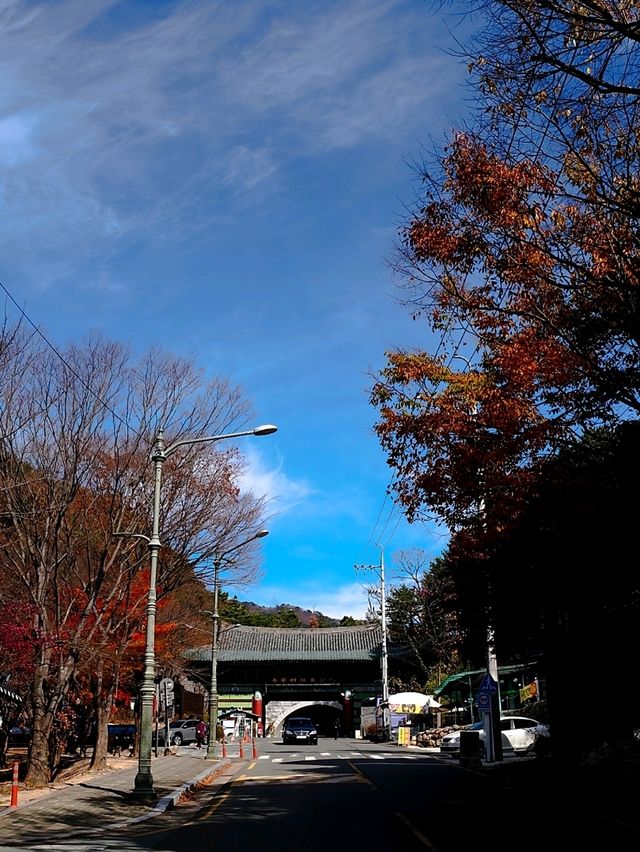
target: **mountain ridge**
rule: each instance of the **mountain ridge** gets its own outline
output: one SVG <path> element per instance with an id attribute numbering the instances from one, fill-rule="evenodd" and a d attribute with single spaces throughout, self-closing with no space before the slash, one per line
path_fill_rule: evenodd
<path id="1" fill-rule="evenodd" d="M 306 609 L 293 604 L 283 603 L 273 606 L 269 606 L 261 605 L 251 601 L 243 601 L 242 604 L 249 610 L 254 613 L 267 616 L 282 613 L 293 613 L 303 627 L 335 627 L 343 625 L 344 619 L 337 619 L 326 616 L 319 611 Z M 354 619 L 349 619 L 351 623 L 362 623 Z"/>

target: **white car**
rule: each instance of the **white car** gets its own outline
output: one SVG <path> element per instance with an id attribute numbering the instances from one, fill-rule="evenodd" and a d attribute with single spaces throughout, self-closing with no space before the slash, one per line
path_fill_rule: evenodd
<path id="1" fill-rule="evenodd" d="M 529 717 L 515 716 L 503 716 L 500 720 L 501 737 L 503 753 L 509 753 L 522 754 L 533 753 L 540 738 L 550 736 L 548 727 Z M 461 730 L 443 736 L 440 745 L 440 752 L 450 754 L 459 754 L 460 748 L 460 738 Z M 476 722 L 463 730 L 470 731 L 479 731 L 480 741 L 483 744 L 485 735 L 483 722 Z"/>

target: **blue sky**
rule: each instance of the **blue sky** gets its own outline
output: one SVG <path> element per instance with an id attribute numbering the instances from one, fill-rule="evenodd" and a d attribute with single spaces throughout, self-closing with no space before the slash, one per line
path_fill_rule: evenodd
<path id="1" fill-rule="evenodd" d="M 355 564 L 378 564 L 382 546 L 391 582 L 394 552 L 417 547 L 437 556 L 446 541 L 435 528 L 406 524 L 385 494 L 391 473 L 374 434 L 375 412 L 367 402 L 372 372 L 382 367 L 387 349 L 430 345 L 430 333 L 401 307 L 388 264 L 396 234 L 418 187 L 411 163 L 458 122 L 465 108 L 465 66 L 451 55 L 456 19 L 420 0 L 195 0 L 189 3 L 154 0 L 52 0 L 33 2 L 0 3 L 0 281 L 54 345 L 63 346 L 96 329 L 141 351 L 157 344 L 239 384 L 253 404 L 257 423 L 277 423 L 279 433 L 243 444 L 250 463 L 245 485 L 269 499 L 269 536 L 264 539 L 260 582 L 237 596 L 268 605 L 291 603 L 336 617 L 366 614 L 366 587 L 375 577 L 354 570 Z"/>

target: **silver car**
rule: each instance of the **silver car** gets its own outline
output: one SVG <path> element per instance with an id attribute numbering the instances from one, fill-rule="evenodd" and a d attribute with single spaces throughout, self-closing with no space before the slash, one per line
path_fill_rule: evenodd
<path id="1" fill-rule="evenodd" d="M 169 745 L 187 745 L 196 742 L 196 728 L 200 721 L 198 718 L 178 719 L 169 723 Z M 162 729 L 158 731 L 158 741 L 160 745 L 165 745 L 165 731 Z"/>

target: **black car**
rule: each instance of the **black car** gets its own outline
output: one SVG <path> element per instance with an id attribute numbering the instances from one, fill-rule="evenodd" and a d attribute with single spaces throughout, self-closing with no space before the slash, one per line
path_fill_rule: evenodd
<path id="1" fill-rule="evenodd" d="M 318 740 L 318 731 L 314 722 L 309 717 L 292 717 L 284 722 L 282 733 L 283 744 L 300 743 L 317 744 Z"/>
<path id="2" fill-rule="evenodd" d="M 133 724 L 114 724 L 110 723 L 108 726 L 108 741 L 107 748 L 109 752 L 115 754 L 133 750 L 136 734 L 136 726 Z"/>

